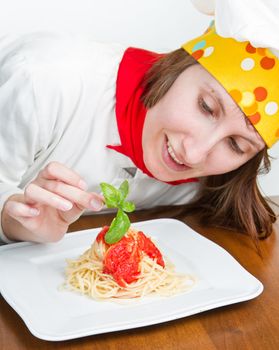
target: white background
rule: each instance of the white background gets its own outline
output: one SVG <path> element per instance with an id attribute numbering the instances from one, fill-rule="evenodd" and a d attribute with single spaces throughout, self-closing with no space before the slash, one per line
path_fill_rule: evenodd
<path id="1" fill-rule="evenodd" d="M 164 51 L 178 48 L 182 43 L 195 36 L 201 34 L 211 20 L 211 18 L 201 14 L 195 10 L 189 0 L 11 0 L 3 2 L 0 14 L 0 36 L 11 33 L 25 32 L 39 30 L 60 30 L 80 34 L 90 35 L 101 41 L 116 42 L 157 51 Z M 272 165 L 272 172 L 260 178 L 260 185 L 265 195 L 279 195 L 279 160 L 273 160 Z M 269 154 L 279 159 L 279 143 Z"/>

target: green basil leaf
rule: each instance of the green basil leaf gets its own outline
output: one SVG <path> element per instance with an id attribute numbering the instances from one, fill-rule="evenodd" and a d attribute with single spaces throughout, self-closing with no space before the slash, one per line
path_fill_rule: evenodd
<path id="1" fill-rule="evenodd" d="M 126 201 L 126 202 L 123 203 L 121 207 L 123 211 L 128 212 L 133 212 L 135 209 L 135 204 L 131 202 Z"/>
<path id="2" fill-rule="evenodd" d="M 129 191 L 129 185 L 127 180 L 125 180 L 120 186 L 118 192 L 119 190 L 120 199 L 120 203 L 124 203 L 123 202 L 127 196 Z"/>
<path id="3" fill-rule="evenodd" d="M 128 230 L 130 226 L 130 221 L 126 213 L 125 213 L 120 209 L 119 209 L 116 216 L 113 220 L 108 231 L 105 236 L 105 239 L 106 243 L 111 244 L 117 243 L 125 234 Z"/>
<path id="4" fill-rule="evenodd" d="M 119 191 L 113 186 L 109 184 L 105 183 L 101 183 L 100 185 L 105 199 L 105 203 L 108 208 L 118 208 L 119 204 Z"/>

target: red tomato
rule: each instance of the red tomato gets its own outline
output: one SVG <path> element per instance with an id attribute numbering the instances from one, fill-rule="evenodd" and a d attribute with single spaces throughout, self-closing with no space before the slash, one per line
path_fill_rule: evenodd
<path id="1" fill-rule="evenodd" d="M 104 262 L 104 273 L 111 274 L 120 286 L 125 287 L 125 283 L 130 283 L 136 280 L 140 272 L 139 264 L 140 262 L 141 256 L 137 242 L 134 238 L 129 236 L 127 237 L 124 236 L 119 242 L 110 246 L 105 255 Z"/>
<path id="2" fill-rule="evenodd" d="M 144 253 L 154 260 L 163 267 L 166 267 L 161 253 L 152 241 L 142 232 L 128 233 L 117 243 L 110 245 L 105 243 L 104 237 L 110 226 L 104 226 L 96 238 L 97 243 L 101 241 L 106 244 L 106 250 L 103 263 L 103 272 L 113 276 L 115 280 L 120 286 L 125 287 L 126 283 L 130 283 L 136 280 L 140 273 L 140 262 Z"/>
<path id="3" fill-rule="evenodd" d="M 138 234 L 138 238 L 140 249 L 144 251 L 150 258 L 154 260 L 156 259 L 157 263 L 163 267 L 165 267 L 165 264 L 161 253 L 159 250 L 151 240 L 147 237 L 145 235 L 142 231 L 139 231 Z"/>

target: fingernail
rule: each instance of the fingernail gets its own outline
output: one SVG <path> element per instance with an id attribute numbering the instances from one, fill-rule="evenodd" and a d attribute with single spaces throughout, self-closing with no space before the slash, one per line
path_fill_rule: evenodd
<path id="1" fill-rule="evenodd" d="M 80 180 L 78 184 L 79 188 L 81 188 L 83 190 L 87 190 L 88 187 L 85 181 L 84 180 Z"/>
<path id="2" fill-rule="evenodd" d="M 66 201 L 59 199 L 61 198 L 54 197 L 53 200 L 57 203 L 58 207 L 58 209 L 65 211 L 67 211 L 71 209 L 72 209 L 73 205 L 71 202 Z"/>
<path id="3" fill-rule="evenodd" d="M 103 206 L 103 202 L 100 200 L 96 198 L 93 198 L 90 202 L 90 204 L 91 208 L 97 211 L 102 209 Z"/>
<path id="4" fill-rule="evenodd" d="M 30 208 L 30 214 L 33 216 L 38 216 L 40 212 L 39 211 L 38 209 L 34 208 Z"/>
<path id="5" fill-rule="evenodd" d="M 71 209 L 72 209 L 73 206 L 72 203 L 68 202 L 61 202 L 61 209 L 67 211 Z"/>

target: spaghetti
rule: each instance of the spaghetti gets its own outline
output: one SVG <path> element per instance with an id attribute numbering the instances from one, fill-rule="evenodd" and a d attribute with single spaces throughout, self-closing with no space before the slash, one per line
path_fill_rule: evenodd
<path id="1" fill-rule="evenodd" d="M 104 237 L 108 229 L 106 225 L 98 235 L 91 248 L 87 250 L 76 260 L 67 260 L 68 265 L 66 269 L 66 284 L 67 288 L 89 296 L 96 300 L 105 299 L 127 299 L 141 297 L 151 294 L 153 295 L 168 296 L 191 289 L 194 284 L 194 278 L 189 275 L 175 273 L 174 265 L 167 261 L 165 262 L 159 250 L 152 241 L 141 232 L 130 228 L 123 238 L 115 244 L 109 245 L 105 242 Z"/>

